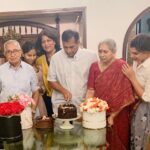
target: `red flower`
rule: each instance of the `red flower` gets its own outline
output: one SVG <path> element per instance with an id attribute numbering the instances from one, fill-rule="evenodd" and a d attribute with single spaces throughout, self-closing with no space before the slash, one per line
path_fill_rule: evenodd
<path id="1" fill-rule="evenodd" d="M 15 102 L 8 102 L 0 103 L 0 116 L 7 116 L 20 114 L 24 109 L 24 105 L 23 107 L 18 101 L 13 101 Z"/>

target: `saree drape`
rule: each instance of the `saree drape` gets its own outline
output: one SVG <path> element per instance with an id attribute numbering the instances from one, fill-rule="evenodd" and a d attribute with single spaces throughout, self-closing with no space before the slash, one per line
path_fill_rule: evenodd
<path id="1" fill-rule="evenodd" d="M 102 99 L 106 101 L 107 101 L 108 104 L 110 108 L 107 112 L 108 117 L 111 113 L 119 111 L 122 107 L 122 109 L 119 114 L 115 117 L 114 121 L 114 125 L 110 128 L 107 129 L 107 140 L 110 146 L 109 145 L 108 149 L 113 150 L 128 150 L 129 143 L 130 115 L 130 110 L 128 106 L 134 102 L 134 99 L 132 87 L 130 82 L 129 81 L 122 72 L 122 65 L 126 63 L 121 59 L 117 59 L 102 72 L 99 67 L 97 62 L 93 64 L 92 65 L 90 69 L 88 84 L 88 89 L 93 88 L 95 92 L 94 96 Z"/>

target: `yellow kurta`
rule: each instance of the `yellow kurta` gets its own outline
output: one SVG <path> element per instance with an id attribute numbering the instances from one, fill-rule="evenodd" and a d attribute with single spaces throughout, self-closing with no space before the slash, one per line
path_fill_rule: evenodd
<path id="1" fill-rule="evenodd" d="M 51 96 L 52 92 L 52 88 L 49 86 L 47 78 L 48 74 L 48 66 L 47 62 L 46 57 L 47 56 L 43 55 L 41 56 L 37 59 L 36 64 L 41 66 L 42 67 L 42 71 L 43 75 L 42 74 L 43 78 L 44 84 L 47 94 L 47 96 Z"/>

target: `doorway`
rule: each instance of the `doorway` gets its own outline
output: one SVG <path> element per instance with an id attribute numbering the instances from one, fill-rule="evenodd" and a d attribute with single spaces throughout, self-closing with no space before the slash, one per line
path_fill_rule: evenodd
<path id="1" fill-rule="evenodd" d="M 133 21 L 129 27 L 127 31 L 124 39 L 123 48 L 123 59 L 127 61 L 130 64 L 132 64 L 132 59 L 130 58 L 129 51 L 129 44 L 132 38 L 133 39 L 137 34 L 142 33 L 149 34 L 150 36 L 150 7 L 149 7 L 146 9 L 137 16 Z"/>
<path id="2" fill-rule="evenodd" d="M 80 33 L 81 41 L 80 41 L 84 48 L 85 46 L 85 49 L 87 45 L 86 40 L 86 7 L 76 7 L 74 8 L 65 8 L 61 9 L 45 10 L 27 11 L 8 12 L 4 12 L 0 13 L 0 24 L 2 24 L 4 22 L 21 21 L 28 22 L 32 22 L 44 24 L 52 27 L 57 28 L 57 29 L 59 33 L 59 38 L 61 37 L 61 33 L 65 30 L 68 29 L 72 29 L 77 31 Z M 3 36 L 3 33 L 4 29 L 0 30 L 0 36 Z M 27 32 L 26 31 L 29 28 L 25 29 L 24 28 L 26 34 Z M 17 27 L 15 30 L 16 33 L 17 29 Z M 5 27 L 6 29 L 7 31 L 7 27 Z M 8 30 L 10 29 L 8 26 Z M 12 27 L 11 27 L 11 28 L 15 29 Z M 19 28 L 18 30 L 20 30 Z M 61 39 L 60 40 L 61 42 Z"/>

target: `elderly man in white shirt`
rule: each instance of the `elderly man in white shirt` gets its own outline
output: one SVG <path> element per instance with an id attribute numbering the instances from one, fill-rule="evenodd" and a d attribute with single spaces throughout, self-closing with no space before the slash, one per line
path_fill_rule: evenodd
<path id="1" fill-rule="evenodd" d="M 87 84 L 89 69 L 92 63 L 97 60 L 97 58 L 96 53 L 95 53 L 91 51 L 79 48 L 79 36 L 78 32 L 70 30 L 67 30 L 63 32 L 62 37 L 63 49 L 55 54 L 52 58 L 50 63 L 48 75 L 48 80 L 50 84 L 50 86 L 54 89 L 52 95 L 52 99 L 53 109 L 54 113 L 57 113 L 57 108 L 61 103 L 65 103 L 66 101 L 70 101 L 77 106 L 79 113 L 79 105 L 83 99 L 84 99 L 87 87 Z"/>
<path id="2" fill-rule="evenodd" d="M 36 74 L 33 68 L 29 65 L 21 60 L 22 51 L 19 43 L 15 40 L 10 40 L 4 43 L 4 54 L 7 60 L 7 62 L 0 66 L 0 102 L 3 102 L 8 101 L 8 98 L 16 94 L 20 94 L 22 93 L 27 95 L 33 98 L 35 102 L 35 105 L 32 105 L 32 109 L 29 107 L 28 107 L 23 111 L 21 115 L 22 129 L 24 129 L 32 127 L 33 124 L 32 119 L 33 114 L 34 116 L 35 111 L 38 101 L 39 94 L 38 89 L 38 82 Z"/>

